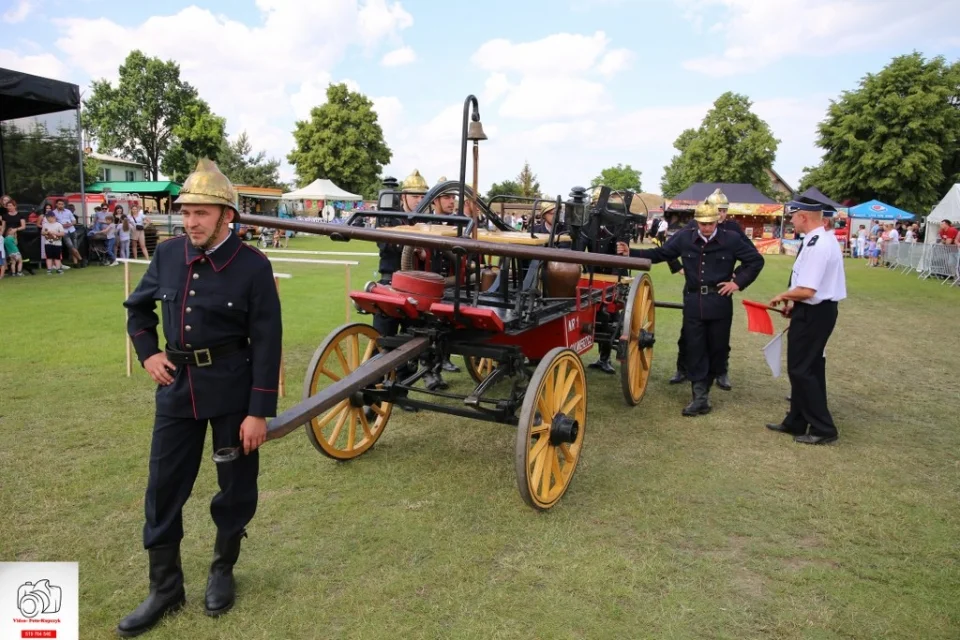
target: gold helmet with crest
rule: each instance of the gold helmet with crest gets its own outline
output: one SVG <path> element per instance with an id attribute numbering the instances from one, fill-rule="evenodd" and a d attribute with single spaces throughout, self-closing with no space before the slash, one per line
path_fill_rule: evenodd
<path id="1" fill-rule="evenodd" d="M 229 179 L 221 172 L 216 164 L 208 158 L 200 158 L 194 170 L 186 179 L 174 204 L 213 204 L 227 206 L 239 213 L 237 192 Z"/>

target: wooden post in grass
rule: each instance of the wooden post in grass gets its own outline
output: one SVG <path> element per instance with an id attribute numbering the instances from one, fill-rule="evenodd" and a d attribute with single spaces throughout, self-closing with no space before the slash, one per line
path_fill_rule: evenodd
<path id="1" fill-rule="evenodd" d="M 127 377 L 132 377 L 132 347 L 131 340 L 126 330 L 126 310 L 124 310 L 124 329 L 126 356 L 126 373 Z M 129 298 L 130 292 L 130 271 L 129 262 L 124 261 L 124 301 Z"/>
<path id="2" fill-rule="evenodd" d="M 350 307 L 351 301 L 350 299 L 351 287 L 350 281 L 351 277 L 351 267 L 349 263 L 345 263 L 345 268 L 345 319 L 346 323 L 349 323 L 351 319 Z"/>

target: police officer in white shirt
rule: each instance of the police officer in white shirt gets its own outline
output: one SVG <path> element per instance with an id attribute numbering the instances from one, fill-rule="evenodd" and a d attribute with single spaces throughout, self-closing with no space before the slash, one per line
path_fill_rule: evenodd
<path id="1" fill-rule="evenodd" d="M 825 371 L 825 347 L 836 324 L 838 313 L 838 302 L 846 297 L 845 277 L 841 250 L 835 235 L 824 230 L 820 205 L 812 205 L 794 201 L 787 205 L 793 216 L 793 223 L 798 232 L 806 234 L 793 267 L 789 290 L 775 297 L 769 304 L 776 306 L 783 303 L 791 320 L 788 336 L 788 373 L 791 384 L 791 408 L 781 424 L 767 424 L 768 429 L 793 435 L 796 442 L 806 444 L 826 444 L 837 440 L 838 432 L 827 405 Z"/>

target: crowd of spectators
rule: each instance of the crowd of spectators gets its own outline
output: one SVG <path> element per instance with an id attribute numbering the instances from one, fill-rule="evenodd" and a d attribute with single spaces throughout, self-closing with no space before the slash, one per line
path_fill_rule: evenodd
<path id="1" fill-rule="evenodd" d="M 128 215 L 120 204 L 112 212 L 105 206 L 95 208 L 92 222 L 86 233 L 89 250 L 87 259 L 80 255 L 78 229 L 79 221 L 72 205 L 68 205 L 63 199 L 57 199 L 54 204 L 45 204 L 42 212 L 34 211 L 27 213 L 19 211 L 17 202 L 5 194 L 0 199 L 0 278 L 23 276 L 25 259 L 21 247 L 21 240 L 28 224 L 37 226 L 40 238 L 40 254 L 41 268 L 46 267 L 47 274 L 62 274 L 72 266 L 63 263 L 69 259 L 73 267 L 86 266 L 88 259 L 97 258 L 105 265 L 116 266 L 119 258 L 130 258 L 131 249 L 135 260 L 141 252 L 144 259 L 149 259 L 144 229 L 151 223 L 135 203 L 131 205 Z"/>

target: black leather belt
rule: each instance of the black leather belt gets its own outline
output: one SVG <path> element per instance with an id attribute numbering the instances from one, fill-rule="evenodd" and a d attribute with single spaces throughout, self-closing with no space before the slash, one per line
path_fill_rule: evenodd
<path id="1" fill-rule="evenodd" d="M 213 364 L 214 359 L 224 357 L 243 350 L 249 347 L 249 342 L 246 340 L 239 340 L 234 342 L 202 349 L 187 351 L 182 351 L 166 348 L 165 351 L 168 358 L 174 365 L 194 365 L 200 367 L 205 367 Z"/>
<path id="2" fill-rule="evenodd" d="M 718 287 L 714 285 L 704 285 L 697 288 L 686 288 L 685 293 L 705 295 L 709 293 L 714 293 L 718 291 Z"/>

